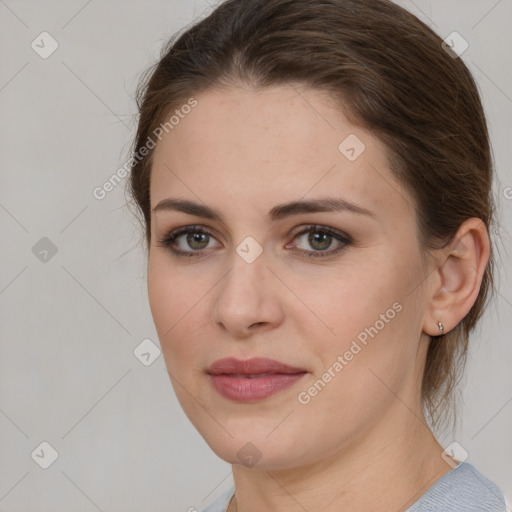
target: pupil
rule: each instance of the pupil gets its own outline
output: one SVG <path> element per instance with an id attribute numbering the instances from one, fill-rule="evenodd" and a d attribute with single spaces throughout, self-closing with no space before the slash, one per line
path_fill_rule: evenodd
<path id="1" fill-rule="evenodd" d="M 201 238 L 203 238 L 203 239 L 207 236 L 206 234 L 198 233 L 192 233 L 194 234 L 189 234 L 188 241 L 190 245 L 193 246 L 195 242 L 201 242 Z M 190 244 L 190 241 L 191 242 L 193 243 Z"/>
<path id="2" fill-rule="evenodd" d="M 330 243 L 330 235 L 323 233 L 315 233 L 310 235 L 310 243 L 313 242 L 317 243 L 316 242 L 320 241 L 321 242 L 323 238 L 324 244 L 319 244 L 322 245 L 318 248 L 321 249 L 325 249 L 329 247 Z M 315 247 L 314 243 L 312 243 L 312 246 Z M 328 243 L 325 243 L 327 239 Z"/>

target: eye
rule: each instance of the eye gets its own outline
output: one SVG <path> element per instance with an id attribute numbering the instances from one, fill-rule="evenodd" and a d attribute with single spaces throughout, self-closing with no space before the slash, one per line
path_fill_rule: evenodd
<path id="1" fill-rule="evenodd" d="M 185 226 L 172 231 L 159 240 L 157 245 L 168 249 L 175 255 L 179 257 L 184 256 L 190 257 L 195 256 L 203 256 L 208 252 L 203 250 L 208 248 L 209 242 L 214 239 L 210 232 L 201 226 Z M 295 235 L 294 239 L 303 238 L 307 235 L 307 242 L 313 250 L 302 250 L 296 251 L 303 255 L 310 257 L 320 257 L 331 256 L 338 253 L 353 242 L 348 235 L 328 227 L 319 225 L 310 225 Z M 333 239 L 338 242 L 338 247 L 332 250 L 328 250 L 332 245 Z M 287 244 L 285 248 L 291 248 L 295 245 Z"/>
<path id="2" fill-rule="evenodd" d="M 200 252 L 204 252 L 203 249 L 207 248 L 210 238 L 214 239 L 209 232 L 200 226 L 184 226 L 186 227 L 179 228 L 166 235 L 163 239 L 159 240 L 159 246 L 162 247 L 167 248 L 173 253 L 178 256 L 198 256 Z M 181 239 L 181 245 L 175 243 Z M 175 248 L 177 244 L 178 249 Z M 187 250 L 191 248 L 193 250 Z"/>
<path id="3" fill-rule="evenodd" d="M 320 257 L 331 256 L 338 253 L 343 250 L 346 246 L 350 245 L 352 241 L 349 236 L 331 228 L 319 225 L 311 225 L 297 234 L 293 239 L 304 238 L 311 248 L 312 246 L 313 250 L 298 251 L 310 257 Z M 328 250 L 332 245 L 334 238 L 338 243 L 338 247 L 332 250 Z M 290 245 L 286 245 L 287 248 L 294 247 Z"/>

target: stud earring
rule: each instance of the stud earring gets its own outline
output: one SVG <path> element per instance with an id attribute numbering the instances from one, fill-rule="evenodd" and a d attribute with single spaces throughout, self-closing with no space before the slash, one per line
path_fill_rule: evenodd
<path id="1" fill-rule="evenodd" d="M 444 327 L 443 324 L 439 321 L 437 322 L 438 324 L 439 332 L 441 335 L 444 331 Z"/>

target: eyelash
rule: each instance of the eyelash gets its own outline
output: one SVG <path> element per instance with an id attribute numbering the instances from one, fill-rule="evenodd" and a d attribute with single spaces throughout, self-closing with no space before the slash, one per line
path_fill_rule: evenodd
<path id="1" fill-rule="evenodd" d="M 338 254 L 348 246 L 352 244 L 351 238 L 347 235 L 326 226 L 314 224 L 306 226 L 306 228 L 295 235 L 293 240 L 307 233 L 311 232 L 325 234 L 333 237 L 343 244 L 335 250 L 325 251 L 312 251 L 298 250 L 299 253 L 306 256 L 315 258 L 332 256 Z M 176 250 L 173 246 L 177 238 L 185 234 L 193 233 L 198 234 L 213 235 L 201 226 L 185 226 L 170 232 L 158 241 L 158 246 L 169 249 L 172 253 L 178 257 L 202 257 L 205 250 L 187 251 Z"/>

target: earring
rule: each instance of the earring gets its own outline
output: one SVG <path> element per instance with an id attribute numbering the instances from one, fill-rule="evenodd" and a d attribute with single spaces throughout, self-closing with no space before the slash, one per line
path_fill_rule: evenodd
<path id="1" fill-rule="evenodd" d="M 444 327 L 443 324 L 439 321 L 437 322 L 438 324 L 439 332 L 441 335 L 444 331 Z"/>

